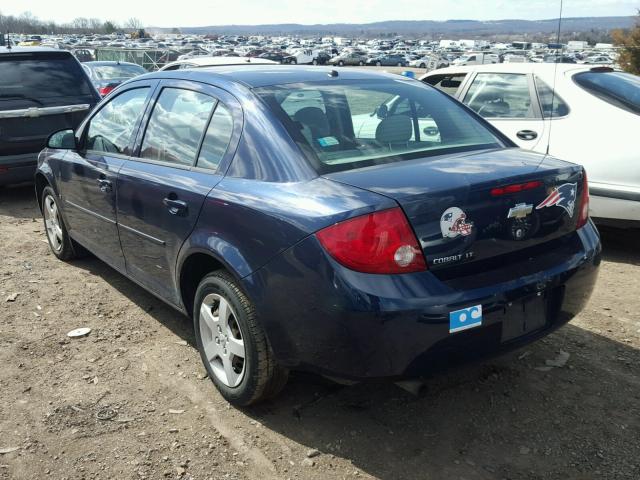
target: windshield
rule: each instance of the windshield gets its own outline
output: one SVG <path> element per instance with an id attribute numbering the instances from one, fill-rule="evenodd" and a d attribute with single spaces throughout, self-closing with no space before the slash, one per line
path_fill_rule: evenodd
<path id="1" fill-rule="evenodd" d="M 631 74 L 620 72 L 590 72 L 577 73 L 573 78 L 576 83 L 591 94 L 609 103 L 618 107 L 640 115 L 640 77 Z"/>
<path id="2" fill-rule="evenodd" d="M 19 98 L 30 98 L 41 99 L 55 97 L 72 97 L 91 96 L 93 91 L 79 63 L 69 54 L 60 55 L 56 54 L 25 54 L 17 53 L 0 57 L 0 100 Z"/>
<path id="3" fill-rule="evenodd" d="M 376 164 L 395 162 L 421 157 L 460 151 L 502 147 L 502 142 L 491 131 L 456 102 L 438 91 L 419 82 L 400 78 L 396 80 L 351 80 L 293 84 L 258 88 L 254 90 L 277 114 L 291 135 L 320 173 L 348 170 Z"/>
<path id="4" fill-rule="evenodd" d="M 109 65 L 93 66 L 92 68 L 96 79 L 102 80 L 126 78 L 131 78 L 146 73 L 145 69 L 136 65 Z"/>

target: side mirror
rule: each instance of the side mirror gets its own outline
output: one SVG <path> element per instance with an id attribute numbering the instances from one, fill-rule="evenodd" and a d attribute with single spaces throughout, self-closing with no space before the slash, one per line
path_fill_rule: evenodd
<path id="1" fill-rule="evenodd" d="M 47 140 L 46 147 L 54 149 L 68 149 L 72 150 L 77 148 L 76 140 L 74 131 L 70 129 L 55 132 L 49 136 Z"/>

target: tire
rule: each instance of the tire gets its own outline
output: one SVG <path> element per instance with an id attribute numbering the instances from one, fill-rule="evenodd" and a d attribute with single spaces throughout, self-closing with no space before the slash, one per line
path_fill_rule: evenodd
<path id="1" fill-rule="evenodd" d="M 363 66 L 364 64 L 364 62 L 360 61 L 359 62 L 359 66 Z"/>
<path id="2" fill-rule="evenodd" d="M 58 206 L 58 201 L 55 193 L 51 187 L 47 185 L 42 192 L 42 212 L 46 235 L 52 253 L 59 259 L 65 261 L 71 260 L 77 256 L 73 243 L 69 236 Z"/>
<path id="3" fill-rule="evenodd" d="M 316 66 L 318 65 L 318 61 L 317 59 L 313 59 L 312 63 L 315 67 Z"/>
<path id="4" fill-rule="evenodd" d="M 338 66 L 344 66 L 344 61 L 340 60 L 338 63 Z"/>
<path id="5" fill-rule="evenodd" d="M 404 66 L 402 62 L 398 62 L 397 66 L 399 67 L 403 67 Z"/>
<path id="6" fill-rule="evenodd" d="M 426 68 L 426 65 L 423 63 L 422 62 L 419 66 L 419 68 L 424 68 L 422 69 Z"/>
<path id="7" fill-rule="evenodd" d="M 376 64 L 376 66 L 380 67 L 381 66 L 381 62 L 379 61 L 377 61 Z"/>
<path id="8" fill-rule="evenodd" d="M 293 65 L 296 65 L 297 64 L 297 60 L 296 59 L 292 59 L 290 63 Z"/>
<path id="9" fill-rule="evenodd" d="M 223 270 L 219 270 L 204 277 L 197 289 L 194 302 L 193 317 L 197 346 L 209 377 L 224 398 L 235 406 L 247 406 L 270 398 L 278 394 L 286 384 L 288 377 L 288 371 L 277 364 L 266 338 L 264 331 L 258 321 L 255 308 L 230 274 Z M 223 301 L 226 302 L 227 320 L 220 310 Z M 236 354 L 241 347 L 244 358 Z"/>

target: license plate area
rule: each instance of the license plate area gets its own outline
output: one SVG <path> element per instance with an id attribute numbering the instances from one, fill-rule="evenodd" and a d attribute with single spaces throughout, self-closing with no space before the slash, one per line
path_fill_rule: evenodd
<path id="1" fill-rule="evenodd" d="M 507 342 L 545 327 L 548 319 L 547 314 L 547 297 L 545 293 L 540 294 L 517 302 L 513 302 L 512 306 L 507 307 L 502 324 L 502 329 L 501 342 Z"/>

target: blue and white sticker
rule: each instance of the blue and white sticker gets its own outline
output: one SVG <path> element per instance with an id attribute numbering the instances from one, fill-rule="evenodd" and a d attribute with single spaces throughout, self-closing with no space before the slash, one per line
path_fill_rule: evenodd
<path id="1" fill-rule="evenodd" d="M 481 326 L 482 322 L 482 305 L 478 305 L 455 311 L 449 312 L 449 333 L 453 333 Z"/>
<path id="2" fill-rule="evenodd" d="M 331 136 L 327 136 L 327 137 L 318 138 L 317 140 L 320 145 L 320 146 L 325 147 L 333 146 L 339 144 L 339 143 L 336 137 Z"/>

